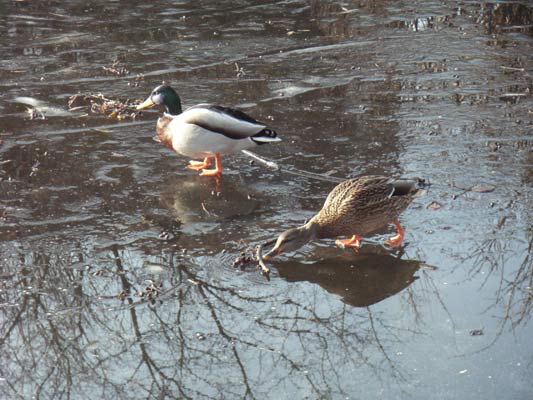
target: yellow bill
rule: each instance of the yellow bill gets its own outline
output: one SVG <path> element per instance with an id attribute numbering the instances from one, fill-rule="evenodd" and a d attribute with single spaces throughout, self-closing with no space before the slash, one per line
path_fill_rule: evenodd
<path id="1" fill-rule="evenodd" d="M 155 104 L 152 100 L 151 97 L 149 97 L 141 104 L 136 107 L 136 110 L 140 111 L 141 110 L 151 107 Z"/>

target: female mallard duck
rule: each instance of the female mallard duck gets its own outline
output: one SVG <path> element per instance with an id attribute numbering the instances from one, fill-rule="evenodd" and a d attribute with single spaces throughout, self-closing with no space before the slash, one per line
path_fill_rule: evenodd
<path id="1" fill-rule="evenodd" d="M 137 106 L 137 111 L 156 105 L 164 105 L 166 113 L 157 120 L 157 134 L 162 143 L 176 152 L 192 158 L 203 158 L 203 161 L 190 161 L 186 168 L 202 171 L 200 175 L 207 176 L 220 176 L 222 169 L 220 156 L 235 153 L 241 150 L 249 149 L 262 144 L 279 141 L 276 132 L 241 111 L 216 105 L 200 104 L 189 108 L 182 113 L 181 100 L 177 93 L 170 86 L 162 85 L 155 88 L 147 99 L 141 104 Z M 215 158 L 215 169 L 206 169 L 210 164 L 211 158 Z"/>
<path id="2" fill-rule="evenodd" d="M 303 226 L 287 230 L 279 236 L 273 249 L 262 258 L 267 260 L 281 253 L 295 251 L 311 240 L 344 236 L 352 236 L 348 239 L 337 240 L 336 245 L 343 247 L 353 247 L 356 251 L 360 247 L 362 238 L 370 233 L 391 223 L 397 227 L 397 235 L 388 240 L 386 244 L 393 247 L 400 246 L 404 236 L 404 231 L 397 218 L 407 207 L 415 196 L 423 186 L 423 181 L 418 180 L 397 180 L 382 176 L 374 176 L 370 175 L 347 180 L 336 186 L 328 196 L 321 210 Z"/>

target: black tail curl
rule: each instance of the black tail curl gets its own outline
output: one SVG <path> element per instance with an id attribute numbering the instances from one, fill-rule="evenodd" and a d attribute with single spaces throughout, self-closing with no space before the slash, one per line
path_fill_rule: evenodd
<path id="1" fill-rule="evenodd" d="M 272 139 L 274 139 L 278 137 L 277 132 L 269 128 L 266 128 L 251 137 L 251 139 L 259 145 L 268 143 L 272 141 Z"/>

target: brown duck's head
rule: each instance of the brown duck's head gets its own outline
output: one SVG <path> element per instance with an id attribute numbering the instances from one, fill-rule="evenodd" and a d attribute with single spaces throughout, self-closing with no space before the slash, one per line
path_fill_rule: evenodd
<path id="1" fill-rule="evenodd" d="M 297 250 L 316 237 L 316 228 L 314 224 L 307 223 L 307 224 L 297 228 L 290 229 L 280 234 L 273 249 L 266 254 L 263 258 L 265 260 L 270 260 L 274 257 L 282 253 L 289 253 Z"/>

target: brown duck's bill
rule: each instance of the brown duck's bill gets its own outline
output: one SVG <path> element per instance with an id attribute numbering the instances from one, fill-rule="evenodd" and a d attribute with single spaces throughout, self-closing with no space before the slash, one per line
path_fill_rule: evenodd
<path id="1" fill-rule="evenodd" d="M 138 111 L 151 107 L 155 104 L 150 97 L 149 97 L 141 104 L 136 107 L 137 112 Z"/>

